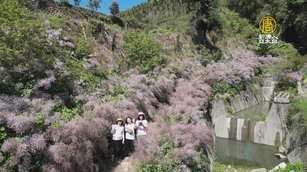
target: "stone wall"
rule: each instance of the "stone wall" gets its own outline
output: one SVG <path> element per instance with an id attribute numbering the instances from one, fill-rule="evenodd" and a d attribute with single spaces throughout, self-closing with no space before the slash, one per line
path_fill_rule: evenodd
<path id="1" fill-rule="evenodd" d="M 213 102 L 211 114 L 214 127 L 215 135 L 218 137 L 232 139 L 232 140 L 249 141 L 256 143 L 270 145 L 279 145 L 282 141 L 285 134 L 284 133 L 283 126 L 285 126 L 285 120 L 287 115 L 288 115 L 289 97 L 286 93 L 281 93 L 274 95 L 274 100 L 269 110 L 268 115 L 265 121 L 263 121 L 241 117 L 242 118 L 235 117 L 227 111 L 230 107 L 234 110 L 233 113 L 235 113 L 249 108 L 252 106 L 262 103 L 266 101 L 270 101 L 273 93 L 274 85 L 266 85 L 263 87 L 256 87 L 253 89 L 239 94 L 231 99 L 229 103 L 223 100 L 214 100 Z"/>

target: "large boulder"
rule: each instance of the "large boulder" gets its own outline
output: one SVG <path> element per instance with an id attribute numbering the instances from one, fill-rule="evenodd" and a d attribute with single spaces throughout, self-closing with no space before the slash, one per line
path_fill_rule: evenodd
<path id="1" fill-rule="evenodd" d="M 283 169 L 287 167 L 287 164 L 284 162 L 281 163 L 273 168 L 273 169 L 268 172 L 272 172 L 276 170 Z"/>

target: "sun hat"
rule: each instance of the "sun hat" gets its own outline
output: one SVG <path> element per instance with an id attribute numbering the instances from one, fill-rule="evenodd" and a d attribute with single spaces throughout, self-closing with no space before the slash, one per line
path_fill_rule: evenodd
<path id="1" fill-rule="evenodd" d="M 139 112 L 138 115 L 138 117 L 141 116 L 141 115 L 145 117 L 145 114 L 143 112 Z"/>
<path id="2" fill-rule="evenodd" d="M 121 118 L 117 118 L 116 122 L 121 121 L 123 122 L 123 119 Z"/>

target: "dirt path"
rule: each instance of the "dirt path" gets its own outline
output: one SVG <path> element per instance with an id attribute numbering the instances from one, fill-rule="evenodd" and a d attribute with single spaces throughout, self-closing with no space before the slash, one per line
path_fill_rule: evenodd
<path id="1" fill-rule="evenodd" d="M 138 162 L 139 161 L 134 158 L 132 157 L 134 156 L 131 156 L 127 157 L 118 164 L 112 171 L 115 172 L 136 172 Z"/>

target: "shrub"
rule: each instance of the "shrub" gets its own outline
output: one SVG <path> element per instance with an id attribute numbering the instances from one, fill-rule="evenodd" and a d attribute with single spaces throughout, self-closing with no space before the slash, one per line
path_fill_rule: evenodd
<path id="1" fill-rule="evenodd" d="M 77 44 L 76 51 L 75 49 L 76 56 L 80 59 L 85 57 L 91 54 L 92 52 L 93 47 L 89 42 L 89 41 L 84 38 L 81 38 Z"/>
<path id="2" fill-rule="evenodd" d="M 2 144 L 2 141 L 6 139 L 8 135 L 6 127 L 0 125 L 0 141 Z"/>
<path id="3" fill-rule="evenodd" d="M 114 97 L 118 97 L 119 95 L 123 95 L 127 93 L 127 90 L 126 90 L 122 87 L 118 85 L 117 85 L 114 87 L 113 88 L 111 95 Z"/>
<path id="4" fill-rule="evenodd" d="M 284 76 L 282 76 L 280 77 L 275 89 L 276 92 L 281 91 L 289 91 L 290 89 L 294 90 L 292 89 L 296 89 L 296 83 L 291 81 L 290 80 L 290 79 Z"/>
<path id="5" fill-rule="evenodd" d="M 101 80 L 105 79 L 105 77 L 104 73 L 100 70 L 96 68 L 91 68 L 91 64 L 87 65 L 88 62 L 86 62 L 80 60 L 72 59 L 67 59 L 66 64 L 66 68 L 67 70 L 70 74 L 74 82 L 79 85 L 87 91 L 90 92 L 94 91 L 99 85 L 101 81 Z M 66 89 L 65 85 L 62 85 L 64 90 L 65 89 Z M 67 83 L 67 85 L 70 85 L 75 83 Z M 92 69 L 87 69 L 85 68 L 89 67 Z M 91 61 L 89 62 L 90 64 L 91 62 Z"/>
<path id="6" fill-rule="evenodd" d="M 6 68 L 11 69 L 18 66 L 23 65 L 22 67 L 27 68 L 38 69 L 37 62 L 40 62 L 47 65 L 50 59 L 46 54 L 48 46 L 46 36 L 44 33 L 44 26 L 40 23 L 45 23 L 35 17 L 27 8 L 20 5 L 17 0 L 3 0 L 0 5 L 1 14 L 0 21 L 1 25 L 0 50 L 1 55 L 0 66 L 6 66 Z"/>
<path id="7" fill-rule="evenodd" d="M 37 113 L 35 118 L 34 119 L 34 123 L 40 126 L 44 124 L 44 117 L 42 113 Z"/>
<path id="8" fill-rule="evenodd" d="M 69 121 L 78 116 L 82 113 L 80 106 L 76 105 L 76 107 L 70 109 L 66 107 L 59 103 L 56 103 L 54 107 L 54 111 L 57 112 L 59 112 L 61 117 L 64 119 Z"/>
<path id="9" fill-rule="evenodd" d="M 113 31 L 120 31 L 121 29 L 121 27 L 117 24 L 106 24 L 106 28 Z"/>
<path id="10" fill-rule="evenodd" d="M 297 100 L 296 100 L 293 105 L 294 110 L 299 113 L 298 114 L 299 116 L 300 114 L 303 120 L 302 122 L 304 122 L 301 124 L 306 124 L 307 122 L 307 98 L 301 98 Z"/>
<path id="11" fill-rule="evenodd" d="M 232 96 L 236 94 L 240 91 L 244 89 L 244 85 L 242 81 L 238 80 L 236 80 L 232 83 L 228 83 L 224 81 L 217 81 L 213 83 L 212 87 L 215 94 L 228 94 Z"/>
<path id="12" fill-rule="evenodd" d="M 164 28 L 158 27 L 158 28 L 150 30 L 150 33 L 153 34 L 162 34 L 166 36 L 170 36 L 172 32 L 169 30 Z"/>
<path id="13" fill-rule="evenodd" d="M 67 120 L 71 120 L 76 117 L 80 115 L 80 109 L 76 108 L 73 109 L 69 109 L 65 107 L 61 110 L 61 114 L 60 116 L 65 119 Z"/>
<path id="14" fill-rule="evenodd" d="M 166 160 L 166 161 L 161 159 L 161 162 L 154 164 L 142 164 L 137 171 L 140 172 L 165 172 L 169 171 L 176 172 L 180 172 L 183 170 L 180 167 L 180 163 L 172 160 Z"/>
<path id="15" fill-rule="evenodd" d="M 170 80 L 169 80 L 164 77 L 159 77 L 156 82 L 152 89 L 152 91 L 154 95 L 160 102 L 165 103 L 169 103 L 169 97 L 172 92 L 174 88 L 174 83 Z"/>
<path id="16" fill-rule="evenodd" d="M 307 168 L 307 166 L 300 162 L 299 162 L 292 164 L 288 164 L 286 168 L 277 170 L 274 170 L 274 172 L 291 172 L 293 171 L 298 172 L 302 172 L 306 170 Z"/>
<path id="17" fill-rule="evenodd" d="M 259 46 L 257 52 L 261 55 L 269 55 L 282 57 L 286 60 L 285 61 L 280 68 L 278 72 L 282 73 L 286 70 L 291 71 L 297 71 L 304 67 L 307 61 L 307 57 L 306 55 L 304 56 L 300 55 L 296 49 L 289 43 L 286 43 L 281 41 L 277 44 L 272 44 L 268 45 L 264 44 Z"/>
<path id="18" fill-rule="evenodd" d="M 158 159 L 156 163 L 152 163 L 146 164 L 145 163 L 141 164 L 138 170 L 138 172 L 158 172 L 171 171 L 178 172 L 182 171 L 180 167 L 180 162 L 169 158 L 171 152 L 173 148 L 171 147 L 173 147 L 171 142 L 166 140 L 161 140 L 159 144 L 159 148 L 160 147 L 162 151 L 162 155 L 161 155 L 156 159 Z"/>
<path id="19" fill-rule="evenodd" d="M 60 128 L 61 124 L 61 122 L 60 121 L 56 121 L 52 123 L 52 126 L 55 128 Z"/>
<path id="20" fill-rule="evenodd" d="M 50 14 L 49 15 L 48 13 L 43 16 L 46 17 L 49 22 L 48 22 L 50 27 L 54 29 L 59 29 L 64 28 L 62 27 L 68 25 L 69 19 L 69 18 L 61 13 L 58 13 L 54 15 Z"/>
<path id="21" fill-rule="evenodd" d="M 288 118 L 288 125 L 291 132 L 292 130 L 291 134 L 294 140 L 293 139 L 294 144 L 292 145 L 296 146 L 307 141 L 306 139 L 307 131 L 307 98 L 299 98 L 295 100 L 294 101 L 290 108 L 290 114 Z"/>
<path id="22" fill-rule="evenodd" d="M 45 29 L 44 21 L 37 17 L 25 7 L 19 4 L 19 0 L 3 0 L 0 4 L 0 55 L 0 65 L 6 71 L 0 76 L 1 78 L 0 88 L 2 93 L 17 94 L 21 94 L 21 89 L 17 87 L 16 83 L 20 83 L 22 85 L 26 85 L 34 80 L 34 78 L 41 78 L 44 70 L 51 69 L 55 58 L 49 54 L 54 47 L 48 45 Z"/>
<path id="23" fill-rule="evenodd" d="M 260 11 L 260 7 L 261 9 L 263 6 L 262 2 L 258 0 L 250 2 L 251 1 L 243 1 L 231 0 L 227 2 L 228 7 L 233 10 L 239 13 L 240 13 L 241 16 L 249 19 L 253 21 L 256 20 L 257 17 Z"/>
<path id="24" fill-rule="evenodd" d="M 127 52 L 127 59 L 124 60 L 128 67 L 138 67 L 139 71 L 146 72 L 153 69 L 155 67 L 159 65 L 162 65 L 165 61 L 163 57 L 161 55 L 162 51 L 161 46 L 157 43 L 155 41 L 150 34 L 148 34 L 143 31 L 132 31 L 127 33 L 124 37 L 124 47 Z"/>
<path id="25" fill-rule="evenodd" d="M 248 20 L 243 18 L 240 18 L 239 14 L 233 11 L 232 11 L 225 7 L 221 7 L 217 9 L 219 10 L 211 10 L 210 12 L 209 19 L 209 27 L 212 28 L 217 28 L 218 37 L 215 37 L 220 41 L 226 46 L 240 45 L 240 43 L 246 43 L 252 45 L 257 45 L 256 39 L 253 38 L 257 38 L 258 30 L 250 24 Z"/>
<path id="26" fill-rule="evenodd" d="M 221 56 L 221 52 L 217 51 L 212 51 L 208 50 L 205 46 L 203 46 L 200 51 L 201 57 L 200 62 L 203 63 L 201 64 L 205 66 L 210 63 L 215 62 L 219 60 L 220 60 Z"/>

